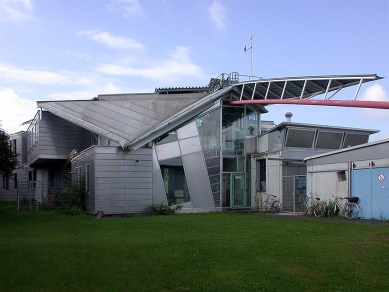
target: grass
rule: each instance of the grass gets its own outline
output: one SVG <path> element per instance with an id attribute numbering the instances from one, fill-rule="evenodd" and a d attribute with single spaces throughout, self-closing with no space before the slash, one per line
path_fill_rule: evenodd
<path id="1" fill-rule="evenodd" d="M 345 220 L 326 221 L 232 213 L 217 213 L 162 216 L 139 216 L 123 218 L 97 219 L 83 215 L 71 216 L 62 214 L 60 210 L 46 211 L 16 211 L 16 205 L 0 201 L 0 291 L 325 291 L 389 291 L 389 225 L 386 221 L 378 224 L 357 224 L 353 221 Z"/>

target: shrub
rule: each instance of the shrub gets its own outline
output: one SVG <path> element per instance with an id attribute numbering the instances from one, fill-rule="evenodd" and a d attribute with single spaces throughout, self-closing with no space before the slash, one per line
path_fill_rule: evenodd
<path id="1" fill-rule="evenodd" d="M 85 211 L 86 207 L 85 203 L 86 199 L 85 180 L 85 174 L 81 174 L 80 178 L 76 181 L 71 179 L 70 175 L 67 175 L 64 180 L 64 185 L 68 187 L 63 187 L 60 192 L 60 198 L 61 206 L 65 213 L 73 215 L 82 213 Z"/>
<path id="2" fill-rule="evenodd" d="M 176 210 L 178 210 L 182 208 L 182 206 L 180 205 L 178 205 L 174 208 L 169 206 L 162 203 L 158 204 L 152 204 L 151 206 L 147 207 L 147 210 L 150 215 L 171 215 L 176 213 Z"/>

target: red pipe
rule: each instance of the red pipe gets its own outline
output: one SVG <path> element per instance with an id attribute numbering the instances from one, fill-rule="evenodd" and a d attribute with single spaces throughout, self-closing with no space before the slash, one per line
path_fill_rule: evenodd
<path id="1" fill-rule="evenodd" d="M 366 108 L 385 109 L 389 109 L 389 102 L 379 101 L 368 101 L 346 100 L 324 100 L 302 99 L 261 99 L 259 100 L 248 100 L 232 101 L 227 104 L 232 105 L 256 104 L 265 105 L 279 104 L 300 105 L 311 105 L 332 106 L 353 107 Z"/>

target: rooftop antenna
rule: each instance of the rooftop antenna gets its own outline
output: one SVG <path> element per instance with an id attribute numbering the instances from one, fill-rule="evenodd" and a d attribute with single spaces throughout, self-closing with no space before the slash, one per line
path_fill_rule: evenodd
<path id="1" fill-rule="evenodd" d="M 250 81 L 252 77 L 253 79 L 253 49 L 252 40 L 255 36 L 255 27 L 254 29 L 254 34 L 250 34 L 250 46 L 248 49 L 245 45 L 244 50 L 245 53 L 250 50 L 251 58 L 251 72 Z"/>

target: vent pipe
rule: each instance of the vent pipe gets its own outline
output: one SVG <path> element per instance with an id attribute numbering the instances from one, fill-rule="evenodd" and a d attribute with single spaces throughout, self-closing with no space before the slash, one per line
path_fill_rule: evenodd
<path id="1" fill-rule="evenodd" d="M 287 112 L 285 115 L 286 119 L 287 122 L 291 122 L 291 119 L 293 115 L 291 112 Z"/>

